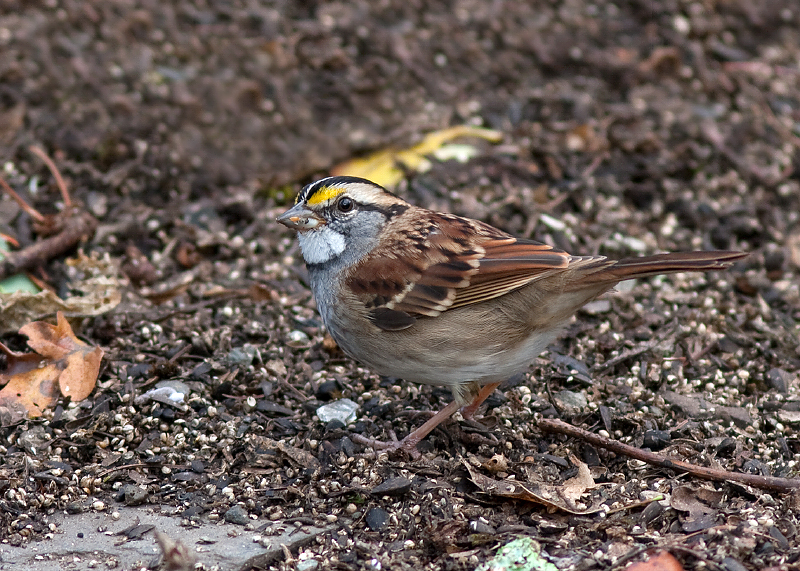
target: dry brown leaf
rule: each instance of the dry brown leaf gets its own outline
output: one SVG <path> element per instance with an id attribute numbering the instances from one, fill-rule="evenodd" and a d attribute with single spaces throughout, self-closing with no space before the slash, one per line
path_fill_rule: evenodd
<path id="1" fill-rule="evenodd" d="M 77 276 L 70 284 L 70 289 L 80 294 L 64 299 L 60 298 L 52 292 L 46 290 L 34 294 L 22 291 L 6 294 L 0 294 L 0 333 L 15 331 L 34 320 L 40 319 L 57 311 L 63 311 L 68 317 L 93 316 L 108 312 L 121 302 L 121 296 L 117 264 L 107 255 L 101 257 L 94 254 L 89 257 L 80 252 L 77 257 L 66 261 L 67 265 L 71 267 Z"/>
<path id="2" fill-rule="evenodd" d="M 289 445 L 282 441 L 277 441 L 267 437 L 255 436 L 250 441 L 253 450 L 259 450 L 263 451 L 268 450 L 278 451 L 294 464 L 303 468 L 308 468 L 316 472 L 320 469 L 321 465 L 318 459 L 312 454 L 305 450 Z M 274 461 L 274 456 L 268 456 L 260 452 L 256 452 L 249 461 L 249 465 L 245 470 L 254 470 L 270 464 Z"/>
<path id="3" fill-rule="evenodd" d="M 662 551 L 649 558 L 648 560 L 634 563 L 627 567 L 625 571 L 683 571 L 684 569 L 679 561 L 668 552 Z"/>
<path id="4" fill-rule="evenodd" d="M 257 283 L 250 286 L 247 291 L 247 297 L 256 302 L 269 301 L 273 301 L 278 299 L 279 295 L 276 291 L 269 288 L 266 285 Z"/>
<path id="5" fill-rule="evenodd" d="M 688 534 L 708 528 L 716 524 L 718 509 L 713 506 L 718 506 L 724 497 L 724 493 L 711 490 L 700 485 L 687 484 L 674 489 L 670 498 L 670 506 L 676 510 L 689 512 L 689 516 L 683 519 L 682 527 Z"/>
<path id="6" fill-rule="evenodd" d="M 78 402 L 86 398 L 94 388 L 98 375 L 103 354 L 102 349 L 85 344 L 77 338 L 62 313 L 58 312 L 56 326 L 43 322 L 33 322 L 22 327 L 18 332 L 29 337 L 28 344 L 36 353 L 20 353 L 12 351 L 0 343 L 0 350 L 7 356 L 7 369 L 0 374 L 0 384 L 6 384 L 0 393 L 0 421 L 5 425 L 24 418 L 26 412 L 30 417 L 37 417 L 61 395 L 70 397 L 73 402 Z"/>
<path id="7" fill-rule="evenodd" d="M 677 510 L 690 512 L 691 516 L 696 516 L 717 511 L 711 504 L 718 504 L 725 495 L 721 492 L 711 490 L 695 485 L 688 484 L 676 488 L 672 491 L 670 506 Z"/>
<path id="8" fill-rule="evenodd" d="M 579 465 L 579 475 L 562 484 L 553 484 L 532 481 L 522 482 L 515 480 L 497 480 L 481 474 L 466 461 L 464 463 L 474 484 L 483 492 L 492 496 L 521 500 L 543 504 L 551 509 L 561 510 L 569 513 L 585 515 L 596 513 L 602 510 L 602 500 L 589 498 L 581 505 L 577 500 L 588 488 L 595 487 L 590 475 L 587 481 Z"/>
<path id="9" fill-rule="evenodd" d="M 0 342 L 0 351 L 6 355 L 7 361 L 7 368 L 0 376 L 0 384 L 6 383 L 0 393 L 0 425 L 7 426 L 24 419 L 28 413 L 32 417 L 41 416 L 41 410 L 51 405 L 59 395 L 56 380 L 57 376 L 56 372 L 47 367 L 39 367 L 43 360 L 41 356 L 34 353 L 18 353 L 10 350 Z"/>
<path id="10" fill-rule="evenodd" d="M 578 467 L 578 474 L 572 478 L 566 480 L 563 484 L 561 493 L 565 499 L 573 505 L 590 489 L 595 488 L 595 483 L 588 466 L 579 460 L 574 455 L 570 455 L 570 460 L 574 466 Z"/>

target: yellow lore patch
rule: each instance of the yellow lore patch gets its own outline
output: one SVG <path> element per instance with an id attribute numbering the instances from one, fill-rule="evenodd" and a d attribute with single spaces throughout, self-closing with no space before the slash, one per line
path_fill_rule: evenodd
<path id="1" fill-rule="evenodd" d="M 345 189 L 341 187 L 322 187 L 311 195 L 307 200 L 307 204 L 312 205 L 317 205 L 328 201 L 345 192 Z"/>

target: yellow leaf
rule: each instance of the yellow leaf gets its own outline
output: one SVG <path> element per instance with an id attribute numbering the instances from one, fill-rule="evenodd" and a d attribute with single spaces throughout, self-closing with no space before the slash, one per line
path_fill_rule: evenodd
<path id="1" fill-rule="evenodd" d="M 463 137 L 477 137 L 496 143 L 502 140 L 502 133 L 494 130 L 464 125 L 449 128 L 428 134 L 420 143 L 407 149 L 386 148 L 362 158 L 349 160 L 334 167 L 330 173 L 335 176 L 340 175 L 363 177 L 385 187 L 393 187 L 403 179 L 404 169 L 419 172 L 423 172 L 431 167 L 427 156 L 434 155 L 452 140 Z M 443 157 L 467 160 L 476 153 L 473 146 L 466 150 L 466 145 L 456 147 L 442 154 Z"/>

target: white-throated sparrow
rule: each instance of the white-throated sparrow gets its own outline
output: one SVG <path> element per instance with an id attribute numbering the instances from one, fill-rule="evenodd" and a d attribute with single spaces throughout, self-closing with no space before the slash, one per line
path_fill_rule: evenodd
<path id="1" fill-rule="evenodd" d="M 413 451 L 420 440 L 464 404 L 463 414 L 468 419 L 499 383 L 524 370 L 560 332 L 579 308 L 623 280 L 665 273 L 724 269 L 747 254 L 731 251 L 710 251 L 671 253 L 613 261 L 601 256 L 575 256 L 538 242 L 516 238 L 482 222 L 414 206 L 366 179 L 339 176 L 326 178 L 304 187 L 293 206 L 277 220 L 297 232 L 317 305 L 327 329 L 344 352 L 380 374 L 416 382 L 451 387 L 455 400 L 400 442 L 386 443 L 368 440 L 368 444 Z"/>

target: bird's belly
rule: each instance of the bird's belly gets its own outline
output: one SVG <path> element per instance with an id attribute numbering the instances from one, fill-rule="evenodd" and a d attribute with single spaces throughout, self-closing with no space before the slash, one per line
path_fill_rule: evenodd
<path id="1" fill-rule="evenodd" d="M 452 387 L 472 383 L 485 384 L 503 381 L 527 369 L 529 365 L 559 333 L 564 324 L 556 324 L 545 329 L 539 328 L 515 339 L 502 337 L 497 327 L 489 323 L 482 327 L 470 326 L 458 327 L 458 322 L 448 324 L 447 330 L 443 330 L 435 318 L 429 319 L 422 318 L 409 329 L 398 331 L 382 331 L 375 328 L 368 334 L 354 335 L 346 330 L 341 322 L 328 329 L 344 352 L 377 373 L 419 383 Z"/>

